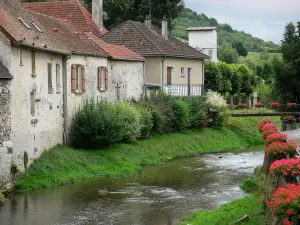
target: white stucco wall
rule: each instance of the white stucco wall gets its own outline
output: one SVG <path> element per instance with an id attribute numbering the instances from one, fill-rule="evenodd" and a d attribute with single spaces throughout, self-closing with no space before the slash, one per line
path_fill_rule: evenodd
<path id="1" fill-rule="evenodd" d="M 209 55 L 209 50 L 212 50 L 212 54 L 211 61 L 216 62 L 218 61 L 217 54 L 217 49 L 218 45 L 217 40 L 217 31 L 215 30 L 199 30 L 195 31 L 188 31 L 188 33 L 189 45 L 197 49 L 202 49 L 204 54 Z"/>

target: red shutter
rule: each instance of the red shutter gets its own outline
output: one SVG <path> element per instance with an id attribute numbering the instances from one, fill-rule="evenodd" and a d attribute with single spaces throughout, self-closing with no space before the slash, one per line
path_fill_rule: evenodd
<path id="1" fill-rule="evenodd" d="M 72 93 L 75 93 L 76 91 L 76 66 L 74 63 L 71 67 L 71 87 Z"/>
<path id="2" fill-rule="evenodd" d="M 108 70 L 109 69 L 105 68 L 105 90 L 108 90 Z"/>
<path id="3" fill-rule="evenodd" d="M 85 66 L 83 65 L 81 66 L 82 74 L 82 92 L 85 93 L 86 91 L 86 79 L 85 70 Z"/>
<path id="4" fill-rule="evenodd" d="M 97 86 L 98 84 L 98 90 L 101 90 L 101 77 L 102 73 L 101 75 L 102 69 L 102 67 L 98 67 L 98 74 L 97 72 L 98 81 Z"/>

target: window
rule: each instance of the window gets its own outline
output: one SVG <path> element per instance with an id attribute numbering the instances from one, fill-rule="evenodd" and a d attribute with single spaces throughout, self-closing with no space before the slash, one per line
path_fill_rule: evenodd
<path id="1" fill-rule="evenodd" d="M 72 78 L 72 92 L 75 93 L 81 93 L 86 91 L 85 78 L 85 66 L 76 64 L 73 64 L 72 66 L 72 70 L 71 74 Z"/>
<path id="2" fill-rule="evenodd" d="M 31 53 L 32 67 L 32 76 L 36 76 L 36 60 L 35 51 L 32 51 Z"/>
<path id="3" fill-rule="evenodd" d="M 52 77 L 52 64 L 50 63 L 48 63 L 48 92 L 51 93 L 53 92 Z"/>
<path id="4" fill-rule="evenodd" d="M 19 49 L 19 62 L 22 67 L 23 65 L 23 50 L 21 46 Z"/>
<path id="5" fill-rule="evenodd" d="M 108 69 L 105 67 L 98 67 L 98 90 L 103 91 L 107 91 L 108 89 Z"/>
<path id="6" fill-rule="evenodd" d="M 56 92 L 59 93 L 60 93 L 60 87 L 61 89 L 60 80 L 61 79 L 60 76 L 61 71 L 60 68 L 60 64 L 56 64 Z"/>
<path id="7" fill-rule="evenodd" d="M 30 98 L 31 110 L 31 114 L 33 118 L 35 115 L 35 91 L 31 91 L 33 92 L 30 92 Z"/>
<path id="8" fill-rule="evenodd" d="M 181 67 L 181 74 L 184 75 L 185 71 L 184 72 L 185 68 L 183 67 Z"/>

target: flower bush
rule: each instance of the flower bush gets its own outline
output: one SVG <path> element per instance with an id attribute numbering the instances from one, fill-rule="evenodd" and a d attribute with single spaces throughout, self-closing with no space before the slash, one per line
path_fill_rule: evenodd
<path id="1" fill-rule="evenodd" d="M 270 172 L 275 175 L 277 176 L 284 175 L 289 175 L 294 176 L 300 174 L 300 158 L 291 158 L 289 159 L 285 159 L 277 160 L 272 163 L 270 167 Z"/>
<path id="2" fill-rule="evenodd" d="M 255 107 L 260 108 L 261 108 L 265 105 L 263 103 L 259 102 L 258 101 L 255 105 Z"/>
<path id="3" fill-rule="evenodd" d="M 291 109 L 295 107 L 296 107 L 297 104 L 295 103 L 288 103 L 287 106 L 290 110 Z"/>
<path id="4" fill-rule="evenodd" d="M 268 158 L 277 159 L 279 159 L 286 158 L 288 154 L 294 154 L 296 150 L 296 146 L 295 142 L 287 142 L 275 141 L 271 143 L 266 147 L 266 154 Z"/>
<path id="5" fill-rule="evenodd" d="M 286 116 L 281 117 L 281 120 L 286 120 L 291 121 L 295 120 L 295 117 L 290 115 Z"/>
<path id="6" fill-rule="evenodd" d="M 258 129 L 261 133 L 262 132 L 262 128 L 263 128 L 265 124 L 270 123 L 271 123 L 271 120 L 264 118 L 266 119 L 261 120 L 258 125 Z"/>
<path id="7" fill-rule="evenodd" d="M 280 105 L 280 103 L 278 102 L 274 102 L 270 104 L 270 108 L 277 109 Z"/>
<path id="8" fill-rule="evenodd" d="M 262 132 L 266 131 L 267 130 L 277 130 L 278 132 L 278 129 L 276 125 L 272 123 L 269 123 L 265 124 L 261 130 L 262 130 Z"/>
<path id="9" fill-rule="evenodd" d="M 272 209 L 274 214 L 280 217 L 284 217 L 284 224 L 287 225 L 291 225 L 291 217 L 295 216 L 299 217 L 300 213 L 300 186 L 293 184 L 286 184 L 286 186 L 284 187 L 280 187 L 276 190 L 272 196 L 270 201 L 266 201 L 266 204 Z"/>
<path id="10" fill-rule="evenodd" d="M 273 142 L 286 142 L 287 140 L 287 135 L 285 134 L 280 133 L 276 133 L 274 134 L 269 134 L 271 135 L 267 136 L 266 141 L 267 144 L 271 144 Z"/>
<path id="11" fill-rule="evenodd" d="M 262 136 L 263 140 L 266 140 L 267 136 L 270 136 L 268 135 L 278 133 L 280 132 L 276 129 L 269 129 L 271 130 L 267 130 L 263 131 Z"/>

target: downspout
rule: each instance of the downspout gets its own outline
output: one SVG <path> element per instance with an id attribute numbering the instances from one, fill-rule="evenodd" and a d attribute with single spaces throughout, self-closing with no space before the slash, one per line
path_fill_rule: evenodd
<path id="1" fill-rule="evenodd" d="M 203 59 L 202 66 L 202 88 L 201 95 L 202 97 L 205 93 L 205 89 L 204 85 L 205 79 L 205 62 Z"/>
<path id="2" fill-rule="evenodd" d="M 68 93 L 67 86 L 67 62 L 70 57 L 71 56 L 63 56 L 62 62 L 63 72 L 63 115 L 64 137 L 64 143 L 62 143 L 66 145 L 69 144 L 69 140 L 68 123 L 68 104 L 67 106 L 68 100 L 67 95 Z"/>
<path id="3" fill-rule="evenodd" d="M 145 69 L 146 65 L 146 61 L 144 61 L 143 64 L 143 72 L 144 86 L 143 84 L 144 92 L 143 90 L 144 95 L 143 98 L 147 98 L 148 97 L 147 94 L 146 79 L 146 67 Z"/>
<path id="4" fill-rule="evenodd" d="M 166 57 L 164 56 L 162 59 L 162 86 L 161 87 L 163 92 L 164 90 L 164 62 Z"/>

